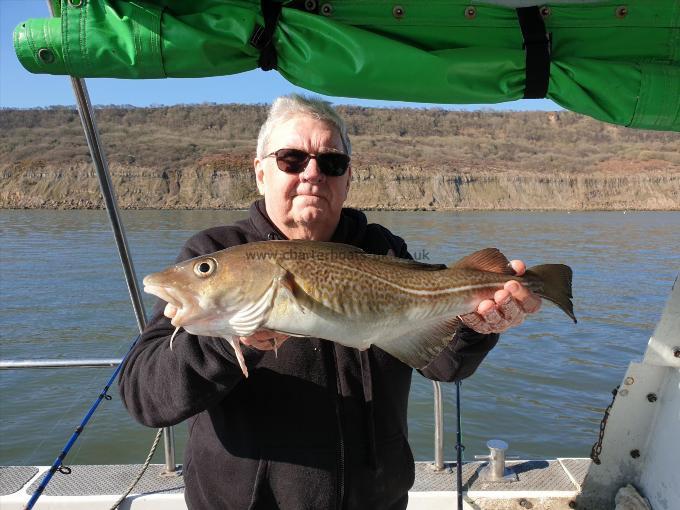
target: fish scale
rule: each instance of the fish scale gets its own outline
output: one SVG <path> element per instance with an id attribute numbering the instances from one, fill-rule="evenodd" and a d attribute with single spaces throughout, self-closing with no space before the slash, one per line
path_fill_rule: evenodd
<path id="1" fill-rule="evenodd" d="M 415 368 L 424 368 L 447 346 L 460 325 L 458 316 L 474 311 L 482 300 L 489 298 L 509 280 L 515 280 L 557 305 L 575 321 L 571 299 L 572 269 L 559 263 L 532 267 L 522 276 L 515 276 L 506 257 L 494 247 L 480 250 L 449 266 L 428 264 L 387 256 L 368 254 L 356 247 L 335 243 L 296 240 L 249 243 L 192 259 L 144 278 L 145 290 L 173 303 L 179 309 L 171 324 L 196 335 L 223 336 L 234 348 L 243 372 L 247 376 L 238 338 L 265 329 L 294 336 L 322 338 L 362 350 L 374 345 Z"/>

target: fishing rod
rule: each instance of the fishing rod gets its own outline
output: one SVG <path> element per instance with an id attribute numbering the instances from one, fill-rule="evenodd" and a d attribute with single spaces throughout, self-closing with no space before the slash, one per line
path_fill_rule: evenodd
<path id="1" fill-rule="evenodd" d="M 141 337 L 141 333 L 135 339 L 127 352 L 123 357 L 119 365 L 117 366 L 109 380 L 69 439 L 65 446 L 48 471 L 24 508 L 24 510 L 31 510 L 45 489 L 56 472 L 58 471 L 64 474 L 70 474 L 71 470 L 62 463 L 73 445 L 80 436 L 92 416 L 98 407 L 102 400 L 111 400 L 112 397 L 108 394 L 108 390 L 116 378 L 128 356 Z"/>
<path id="2" fill-rule="evenodd" d="M 462 451 L 466 448 L 462 444 L 462 434 L 460 395 L 461 381 L 457 379 L 456 384 L 456 446 L 455 446 L 457 454 L 456 468 L 457 504 L 457 510 L 463 510 L 463 493 L 462 470 Z"/>

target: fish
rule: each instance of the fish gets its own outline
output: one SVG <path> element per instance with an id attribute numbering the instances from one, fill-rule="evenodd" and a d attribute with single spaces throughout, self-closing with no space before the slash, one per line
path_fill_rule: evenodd
<path id="1" fill-rule="evenodd" d="M 547 264 L 531 267 L 521 277 L 515 274 L 507 258 L 496 248 L 482 249 L 448 266 L 367 253 L 357 247 L 338 243 L 300 240 L 277 240 L 243 244 L 188 260 L 147 276 L 143 280 L 145 292 L 155 295 L 176 307 L 178 311 L 171 321 L 176 333 L 181 327 L 191 334 L 225 338 L 232 346 L 244 376 L 249 376 L 238 338 L 265 329 L 295 337 L 314 337 L 328 340 L 362 351 L 374 345 L 415 369 L 423 369 L 448 345 L 460 324 L 460 316 L 474 311 L 482 300 L 489 299 L 510 280 L 515 280 L 560 308 L 576 323 L 572 300 L 572 269 L 564 264 Z"/>

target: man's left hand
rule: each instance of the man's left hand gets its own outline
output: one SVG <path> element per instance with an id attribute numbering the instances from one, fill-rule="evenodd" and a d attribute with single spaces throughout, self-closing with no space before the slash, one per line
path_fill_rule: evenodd
<path id="1" fill-rule="evenodd" d="M 493 300 L 489 299 L 481 301 L 476 311 L 471 313 L 460 316 L 464 324 L 477 332 L 485 334 L 494 333 L 499 333 L 519 324 L 523 321 L 526 315 L 537 312 L 541 305 L 541 298 L 516 281 L 508 281 L 501 290 L 496 291 Z M 510 263 L 517 276 L 523 275 L 527 268 L 522 261 L 514 260 Z"/>

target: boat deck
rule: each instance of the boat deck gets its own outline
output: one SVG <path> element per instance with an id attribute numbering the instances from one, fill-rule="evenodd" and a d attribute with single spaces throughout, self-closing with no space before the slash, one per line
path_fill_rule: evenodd
<path id="1" fill-rule="evenodd" d="M 590 459 L 571 458 L 567 459 L 511 461 L 506 464 L 517 476 L 517 482 L 492 482 L 483 479 L 482 470 L 487 462 L 468 462 L 463 465 L 463 474 L 466 508 L 497 509 L 507 508 L 560 509 L 572 508 L 591 462 Z M 56 473 L 35 508 L 66 509 L 108 509 L 127 488 L 137 475 L 142 465 L 73 465 L 69 475 Z M 456 472 L 454 463 L 447 463 L 444 471 L 434 471 L 431 462 L 416 462 L 416 481 L 410 492 L 409 510 L 421 510 L 454 509 L 456 504 Z M 184 487 L 182 476 L 161 476 L 164 466 L 155 464 L 150 466 L 133 491 L 120 508 L 125 509 L 184 509 L 183 491 Z M 0 507 L 5 510 L 21 509 L 37 487 L 48 467 L 42 466 L 0 466 Z"/>

